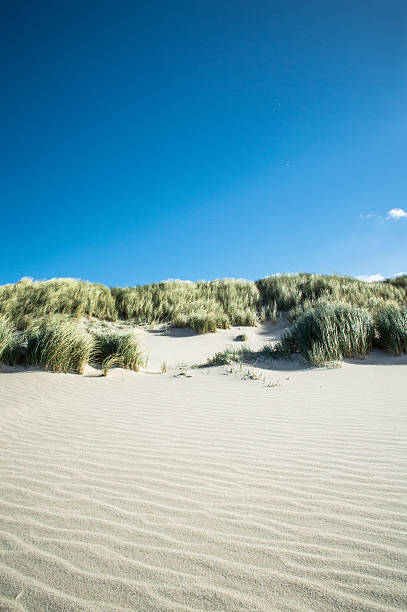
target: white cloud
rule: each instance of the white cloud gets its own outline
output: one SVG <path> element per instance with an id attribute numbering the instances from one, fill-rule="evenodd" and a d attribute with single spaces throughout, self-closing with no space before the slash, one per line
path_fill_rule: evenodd
<path id="1" fill-rule="evenodd" d="M 362 219 L 375 220 L 379 223 L 383 223 L 384 221 L 382 216 L 376 213 L 369 213 L 363 214 L 365 213 L 360 213 L 360 218 Z"/>
<path id="2" fill-rule="evenodd" d="M 388 211 L 386 219 L 388 220 L 390 219 L 394 219 L 399 220 L 399 219 L 407 217 L 407 213 L 404 209 L 400 208 L 394 208 Z"/>
<path id="3" fill-rule="evenodd" d="M 375 273 L 377 274 L 365 275 L 361 275 L 357 277 L 358 279 L 363 281 L 366 282 L 372 282 L 383 281 L 385 277 L 381 274 L 379 273 Z"/>

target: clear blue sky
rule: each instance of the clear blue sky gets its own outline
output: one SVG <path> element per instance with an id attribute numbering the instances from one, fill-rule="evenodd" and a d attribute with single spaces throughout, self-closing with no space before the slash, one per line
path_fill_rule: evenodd
<path id="1" fill-rule="evenodd" d="M 312 271 L 321 273 L 388 274 L 407 271 L 407 217 L 387 218 L 389 209 L 407 209 L 407 4 L 405 0 L 195 1 L 12 1 L 2 2 L 1 153 L 1 234 L 0 283 L 13 282 L 24 276 L 39 278 L 70 276 L 119 286 L 174 278 L 259 277 L 278 272 Z"/>

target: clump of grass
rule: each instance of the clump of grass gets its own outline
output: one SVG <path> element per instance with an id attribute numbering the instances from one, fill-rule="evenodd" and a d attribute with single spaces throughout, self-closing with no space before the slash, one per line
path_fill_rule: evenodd
<path id="1" fill-rule="evenodd" d="M 354 278 L 336 275 L 324 275 L 300 273 L 271 276 L 255 281 L 260 293 L 262 306 L 267 307 L 275 301 L 278 311 L 291 311 L 291 318 L 298 318 L 306 308 L 316 306 L 319 301 L 337 303 L 344 303 L 359 307 L 369 308 L 369 301 L 393 300 L 400 305 L 405 305 L 407 300 L 406 289 L 407 285 L 402 278 L 387 282 L 375 282 L 367 283 Z"/>
<path id="2" fill-rule="evenodd" d="M 94 344 L 91 357 L 92 361 L 102 365 L 104 377 L 106 376 L 110 367 L 117 366 L 137 371 L 143 366 L 143 356 L 141 351 L 135 334 L 131 333 L 122 334 L 112 331 L 104 333 L 94 333 Z"/>
<path id="3" fill-rule="evenodd" d="M 386 279 L 384 282 L 396 287 L 403 288 L 407 291 L 407 275 L 401 275 L 391 279 Z"/>
<path id="4" fill-rule="evenodd" d="M 373 346 L 374 338 L 374 324 L 371 316 L 366 309 L 339 304 L 325 304 L 306 311 L 288 331 L 283 336 L 280 341 L 271 352 L 276 356 L 283 356 L 295 352 L 299 353 L 312 365 L 320 366 L 339 361 L 346 357 L 364 357 Z"/>
<path id="5" fill-rule="evenodd" d="M 0 287 L 0 312 L 14 320 L 20 319 L 24 328 L 29 327 L 24 321 L 24 317 L 31 316 L 35 318 L 57 314 L 65 314 L 77 317 L 86 316 L 94 316 L 101 319 L 116 320 L 117 314 L 114 298 L 111 293 L 110 289 L 100 284 L 86 282 L 74 279 L 54 279 L 46 281 L 33 281 L 29 279 L 24 279 L 17 283 Z"/>
<path id="6" fill-rule="evenodd" d="M 260 308 L 259 317 L 261 322 L 266 322 L 264 321 L 269 320 L 274 323 L 275 323 L 277 319 L 277 303 L 275 300 L 271 300 L 268 304 L 263 304 Z"/>
<path id="7" fill-rule="evenodd" d="M 256 326 L 259 320 L 259 317 L 257 312 L 253 310 L 249 309 L 246 310 L 242 309 L 234 309 L 229 315 L 229 320 L 231 325 L 236 326 Z"/>
<path id="8" fill-rule="evenodd" d="M 226 329 L 230 327 L 229 319 L 219 308 L 207 309 L 202 309 L 188 313 L 180 313 L 174 316 L 172 323 L 175 327 L 189 327 L 199 334 L 203 334 L 216 332 L 217 329 Z"/>
<path id="9" fill-rule="evenodd" d="M 0 316 L 0 360 L 1 360 L 3 353 L 8 345 L 12 341 L 13 335 L 13 329 L 9 321 L 4 317 Z"/>
<path id="10" fill-rule="evenodd" d="M 230 327 L 229 320 L 225 314 L 201 311 L 193 313 L 188 317 L 188 324 L 196 333 L 201 334 L 211 333 L 216 332 L 217 329 L 226 329 Z"/>
<path id="11" fill-rule="evenodd" d="M 248 337 L 246 333 L 242 333 L 244 334 L 238 334 L 240 335 L 236 336 L 235 341 L 240 342 L 244 342 L 248 340 Z"/>
<path id="12" fill-rule="evenodd" d="M 0 316 L 0 363 L 12 366 L 17 365 L 21 365 L 25 363 L 25 347 L 23 343 L 21 335 L 16 331 L 11 323 L 4 317 Z"/>
<path id="13" fill-rule="evenodd" d="M 13 336 L 9 342 L 5 347 L 1 355 L 0 360 L 2 363 L 9 366 L 24 365 L 26 364 L 26 360 L 27 352 L 26 345 L 24 341 L 24 337 L 18 333 L 14 333 Z"/>
<path id="14" fill-rule="evenodd" d="M 258 318 L 259 292 L 254 282 L 250 281 L 231 279 L 224 279 L 207 282 L 167 281 L 148 285 L 125 288 L 115 288 L 111 289 L 119 316 L 142 323 L 161 322 L 169 322 L 178 327 L 185 327 L 190 326 L 198 333 L 206 333 L 233 325 L 256 325 Z"/>
<path id="15" fill-rule="evenodd" d="M 375 324 L 378 337 L 378 344 L 384 349 L 396 355 L 403 353 L 407 353 L 407 309 L 399 309 L 393 306 L 388 306 L 378 310 L 375 315 Z"/>
<path id="16" fill-rule="evenodd" d="M 163 374 L 167 372 L 168 367 L 166 362 L 162 362 L 161 367 L 161 373 Z"/>
<path id="17" fill-rule="evenodd" d="M 223 351 L 215 353 L 212 357 L 207 359 L 206 365 L 210 366 L 215 365 L 217 366 L 222 365 L 229 365 L 233 363 L 240 363 L 250 354 L 250 350 L 247 347 L 243 346 L 238 349 L 234 349 L 229 347 Z"/>
<path id="18" fill-rule="evenodd" d="M 72 371 L 81 374 L 90 357 L 92 346 L 92 337 L 84 330 L 75 323 L 54 317 L 41 323 L 28 331 L 26 335 L 27 342 L 26 365 L 39 365 L 54 372 L 68 372 Z"/>

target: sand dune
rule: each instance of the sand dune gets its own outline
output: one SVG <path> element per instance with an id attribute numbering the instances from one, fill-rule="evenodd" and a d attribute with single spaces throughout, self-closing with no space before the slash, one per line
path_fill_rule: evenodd
<path id="1" fill-rule="evenodd" d="M 163 362 L 172 367 L 182 364 L 194 364 L 205 363 L 206 359 L 215 353 L 223 350 L 227 347 L 239 348 L 243 342 L 236 342 L 236 337 L 243 334 L 247 335 L 247 344 L 254 350 L 258 350 L 265 344 L 279 339 L 282 333 L 287 327 L 287 321 L 286 317 L 279 317 L 276 323 L 267 322 L 256 327 L 241 326 L 228 329 L 220 329 L 214 334 L 199 335 L 189 328 L 174 328 L 168 325 L 158 324 L 154 327 L 132 325 L 128 323 L 104 323 L 112 329 L 124 331 L 132 330 L 137 333 L 144 356 L 148 358 L 149 369 L 159 369 Z"/>
<path id="2" fill-rule="evenodd" d="M 106 379 L 32 371 L 0 373 L 0 459 L 0 610 L 31 611 L 237 611 L 242 612 L 299 611 L 386 611 L 407 609 L 407 427 L 406 360 L 389 359 L 393 365 L 348 363 L 339 369 L 268 373 L 280 386 L 272 387 L 227 374 L 221 369 L 194 371 L 191 378 L 113 371 Z"/>

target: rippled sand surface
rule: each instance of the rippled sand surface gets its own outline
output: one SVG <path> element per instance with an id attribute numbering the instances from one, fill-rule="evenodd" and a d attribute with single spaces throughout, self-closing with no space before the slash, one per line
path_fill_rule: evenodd
<path id="1" fill-rule="evenodd" d="M 271 373 L 281 384 L 273 388 L 214 370 L 194 372 L 192 378 L 115 372 L 104 378 L 34 372 L 0 373 L 0 611 L 172 611 L 255 612 L 288 611 L 397 611 L 407 610 L 407 363 L 392 365 L 345 364 L 342 369 Z"/>

